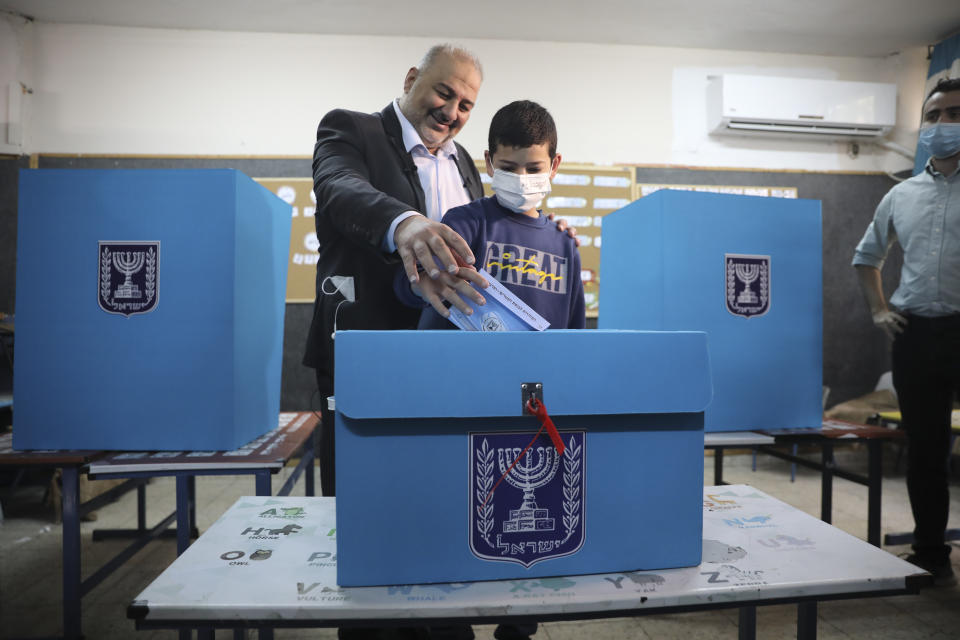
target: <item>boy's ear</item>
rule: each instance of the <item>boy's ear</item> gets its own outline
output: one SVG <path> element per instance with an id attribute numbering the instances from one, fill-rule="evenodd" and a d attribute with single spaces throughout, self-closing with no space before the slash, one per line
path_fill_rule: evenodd
<path id="1" fill-rule="evenodd" d="M 561 155 L 558 152 L 555 156 L 551 164 L 551 169 L 550 180 L 552 181 L 556 175 L 562 159 Z"/>
<path id="2" fill-rule="evenodd" d="M 489 150 L 485 150 L 484 155 L 486 169 L 486 173 L 492 178 L 494 175 L 494 171 L 493 162 L 489 152 Z"/>

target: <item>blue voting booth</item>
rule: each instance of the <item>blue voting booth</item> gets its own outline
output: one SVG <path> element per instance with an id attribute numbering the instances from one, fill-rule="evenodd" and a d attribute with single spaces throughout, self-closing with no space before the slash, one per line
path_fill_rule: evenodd
<path id="1" fill-rule="evenodd" d="M 599 328 L 705 331 L 708 335 L 715 396 L 705 413 L 705 431 L 724 431 L 822 426 L 822 275 L 821 214 L 819 201 L 660 190 L 606 216 L 603 223 L 600 289 L 602 303 L 598 323 Z"/>
<path id="2" fill-rule="evenodd" d="M 14 384 L 16 404 L 13 441 L 16 449 L 213 450 L 235 448 L 276 427 L 279 408 L 283 321 L 291 219 L 290 206 L 244 175 L 234 170 L 25 170 L 20 173 L 16 279 L 17 355 Z"/>
<path id="3" fill-rule="evenodd" d="M 426 583 L 538 577 L 690 566 L 700 563 L 702 546 L 703 412 L 712 394 L 705 334 L 696 332 L 572 331 L 539 332 L 349 331 L 336 333 L 336 448 L 338 583 L 343 586 Z M 540 393 L 564 446 L 562 455 L 546 432 L 533 441 L 541 422 L 523 410 L 526 393 Z"/>

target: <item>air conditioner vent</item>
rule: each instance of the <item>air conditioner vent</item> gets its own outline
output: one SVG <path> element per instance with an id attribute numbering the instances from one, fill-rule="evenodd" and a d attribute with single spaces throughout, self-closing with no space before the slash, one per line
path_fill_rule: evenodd
<path id="1" fill-rule="evenodd" d="M 830 137 L 844 136 L 867 137 L 876 137 L 883 136 L 885 132 L 884 128 L 875 126 L 852 127 L 839 125 L 813 124 L 802 123 L 792 124 L 785 124 L 774 122 L 749 122 L 737 120 L 731 120 L 726 125 L 727 129 L 749 132 L 793 133 L 807 135 L 816 135 Z"/>
<path id="2" fill-rule="evenodd" d="M 804 137 L 810 139 L 861 139 L 882 137 L 892 129 L 896 120 L 896 85 L 885 83 L 847 82 L 827 80 L 728 74 L 712 78 L 707 92 L 708 128 L 711 134 Z"/>

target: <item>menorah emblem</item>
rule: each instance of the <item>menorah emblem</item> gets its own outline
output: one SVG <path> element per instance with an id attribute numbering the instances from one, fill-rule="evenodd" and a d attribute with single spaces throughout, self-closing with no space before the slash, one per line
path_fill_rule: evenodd
<path id="1" fill-rule="evenodd" d="M 516 460 L 523 450 L 516 448 L 498 449 L 498 464 L 501 474 L 507 473 L 504 479 L 507 483 L 523 492 L 521 505 L 516 509 L 509 510 L 509 518 L 503 524 L 503 532 L 553 531 L 555 527 L 554 519 L 549 517 L 549 510 L 538 508 L 535 497 L 534 490 L 547 484 L 555 476 L 560 460 L 554 447 L 539 447 L 532 449 L 520 460 Z M 536 463 L 532 460 L 534 451 L 537 455 Z"/>
<path id="2" fill-rule="evenodd" d="M 744 288 L 737 297 L 738 304 L 757 304 L 758 298 L 751 288 L 752 283 L 758 278 L 760 271 L 760 264 L 735 264 L 735 271 L 737 276 L 744 284 Z"/>
<path id="3" fill-rule="evenodd" d="M 725 295 L 727 308 L 730 313 L 748 318 L 763 315 L 769 310 L 771 286 L 770 280 L 771 266 L 771 256 L 757 255 L 725 254 Z"/>
<path id="4" fill-rule="evenodd" d="M 160 242 L 129 241 L 125 242 L 101 242 L 99 244 L 98 275 L 98 304 L 104 311 L 128 316 L 152 311 L 156 308 L 158 297 L 158 270 Z M 120 284 L 114 288 L 113 284 L 120 279 Z"/>
<path id="5" fill-rule="evenodd" d="M 583 545 L 585 530 L 586 463 L 584 431 L 563 430 L 564 454 L 560 455 L 546 436 L 538 436 L 528 431 L 506 432 L 474 432 L 469 435 L 470 496 L 469 500 L 470 548 L 476 558 L 496 562 L 515 562 L 527 567 L 539 562 L 576 553 Z"/>
<path id="6" fill-rule="evenodd" d="M 145 252 L 115 252 L 112 257 L 112 261 L 115 268 L 125 276 L 124 282 L 118 286 L 114 293 L 114 297 L 118 299 L 138 299 L 142 297 L 141 291 L 137 285 L 133 284 L 131 277 L 142 269 L 145 261 Z"/>

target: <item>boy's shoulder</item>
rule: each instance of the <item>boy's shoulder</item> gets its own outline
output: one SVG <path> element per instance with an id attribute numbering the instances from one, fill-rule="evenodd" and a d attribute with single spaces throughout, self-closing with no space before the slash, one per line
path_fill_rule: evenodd
<path id="1" fill-rule="evenodd" d="M 491 214 L 497 212 L 498 205 L 494 196 L 486 196 L 462 205 L 449 209 L 444 215 L 444 221 L 449 216 L 456 218 L 464 218 L 471 219 L 484 218 Z"/>
<path id="2" fill-rule="evenodd" d="M 455 228 L 488 229 L 500 226 L 505 216 L 494 196 L 487 196 L 450 209 L 444 214 L 443 222 Z"/>
<path id="3" fill-rule="evenodd" d="M 579 247 L 575 238 L 569 236 L 565 230 L 561 230 L 554 224 L 548 225 L 551 226 L 560 238 L 560 241 L 570 255 L 574 254 L 579 255 Z"/>

